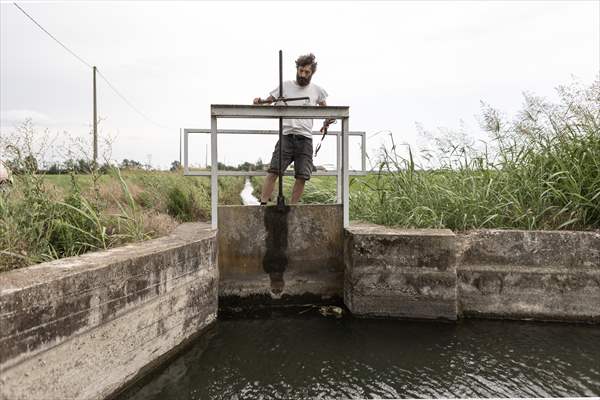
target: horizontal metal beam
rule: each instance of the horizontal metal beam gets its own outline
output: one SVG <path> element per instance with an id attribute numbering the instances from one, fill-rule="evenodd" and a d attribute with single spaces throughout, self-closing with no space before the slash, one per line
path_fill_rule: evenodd
<path id="1" fill-rule="evenodd" d="M 273 106 L 251 105 L 227 105 L 213 104 L 211 107 L 211 117 L 224 118 L 293 118 L 302 119 L 325 118 L 349 118 L 349 106 L 328 106 L 324 107 L 316 106 Z"/>
<path id="2" fill-rule="evenodd" d="M 217 134 L 253 134 L 274 135 L 278 135 L 278 130 L 256 130 L 234 129 L 223 129 L 221 130 L 217 130 Z M 185 128 L 184 131 L 186 133 L 204 133 L 208 134 L 211 133 L 211 129 L 203 129 Z M 353 136 L 363 136 L 366 132 L 358 131 L 347 132 L 348 135 Z M 340 131 L 328 131 L 327 135 L 331 135 L 336 136 L 340 134 Z M 323 132 L 317 131 L 312 131 L 312 136 L 321 136 Z"/>
<path id="3" fill-rule="evenodd" d="M 217 171 L 217 176 L 263 176 L 267 175 L 267 171 L 234 171 L 221 170 Z M 211 176 L 211 171 L 207 170 L 189 170 L 183 174 L 186 176 Z M 312 173 L 311 176 L 337 176 L 339 172 L 335 171 L 318 171 Z M 369 171 L 363 171 L 351 170 L 348 175 L 366 175 Z M 283 174 L 286 176 L 294 176 L 294 171 L 287 171 Z"/>

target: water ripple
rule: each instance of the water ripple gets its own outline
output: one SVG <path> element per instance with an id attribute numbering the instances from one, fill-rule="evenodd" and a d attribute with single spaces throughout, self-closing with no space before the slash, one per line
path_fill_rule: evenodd
<path id="1" fill-rule="evenodd" d="M 597 362 L 600 358 L 600 326 L 590 326 L 504 321 L 464 321 L 454 324 L 378 320 L 374 321 L 350 319 L 335 320 L 311 318 L 292 318 L 233 320 L 219 321 L 216 336 L 193 347 L 145 384 L 132 389 L 123 395 L 120 399 L 257 399 L 451 397 L 537 397 L 600 396 L 600 373 Z"/>

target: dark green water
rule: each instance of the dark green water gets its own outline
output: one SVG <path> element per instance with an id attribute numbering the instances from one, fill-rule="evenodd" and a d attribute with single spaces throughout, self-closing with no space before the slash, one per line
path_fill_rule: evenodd
<path id="1" fill-rule="evenodd" d="M 197 342 L 168 366 L 125 394 L 119 399 L 257 399 L 459 397 L 555 397 L 600 395 L 600 326 L 566 324 L 471 320 L 455 323 L 417 322 L 344 318 L 337 320 L 314 315 L 286 316 L 266 318 L 219 320 L 212 337 Z"/>

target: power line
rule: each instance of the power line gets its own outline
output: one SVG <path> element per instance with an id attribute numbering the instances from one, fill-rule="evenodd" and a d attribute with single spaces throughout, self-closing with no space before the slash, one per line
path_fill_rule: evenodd
<path id="1" fill-rule="evenodd" d="M 165 129 L 169 129 L 169 127 L 164 126 L 155 122 L 150 118 L 147 116 L 136 107 L 119 92 L 102 73 L 98 68 L 97 71 L 99 75 L 115 93 L 135 111 L 141 116 L 153 124 L 161 128 Z"/>
<path id="2" fill-rule="evenodd" d="M 61 42 L 44 28 L 24 10 L 16 3 L 12 3 L 22 12 L 34 23 L 43 31 L 61 46 L 80 61 L 88 67 L 91 68 L 93 67 L 72 51 L 65 45 Z"/>
<path id="3" fill-rule="evenodd" d="M 138 114 L 151 123 L 161 128 L 166 129 L 170 129 L 170 128 L 157 123 L 147 116 L 136 107 L 120 93 L 100 71 L 97 67 L 96 70 L 101 77 L 116 94 Z M 14 1 L 13 4 L 31 20 L 35 24 L 44 32 L 61 46 L 85 65 L 91 69 L 93 68 L 92 66 L 72 51 L 49 32 L 43 27 L 31 16 L 16 3 Z"/>

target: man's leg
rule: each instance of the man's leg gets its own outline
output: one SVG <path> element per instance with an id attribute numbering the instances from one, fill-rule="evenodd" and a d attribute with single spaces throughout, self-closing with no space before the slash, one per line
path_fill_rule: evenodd
<path id="1" fill-rule="evenodd" d="M 305 184 L 306 181 L 304 179 L 296 178 L 294 184 L 292 193 L 291 204 L 297 204 L 304 190 Z"/>
<path id="2" fill-rule="evenodd" d="M 279 141 L 278 141 L 273 152 L 267 176 L 265 178 L 261 195 L 261 204 L 266 204 L 269 200 L 272 194 L 277 179 L 279 174 Z M 285 134 L 283 137 L 283 152 L 282 169 L 285 170 L 291 164 L 293 155 L 291 145 L 288 138 Z"/>
<path id="3" fill-rule="evenodd" d="M 312 139 L 301 136 L 295 138 L 294 158 L 295 180 L 292 192 L 291 204 L 297 204 L 303 193 L 306 181 L 310 179 L 312 172 L 313 163 L 312 158 L 312 153 L 313 149 L 312 144 Z"/>
<path id="4" fill-rule="evenodd" d="M 263 186 L 263 188 L 260 201 L 264 203 L 268 202 L 269 198 L 270 198 L 274 188 L 275 183 L 279 175 L 269 172 L 265 178 Z"/>

